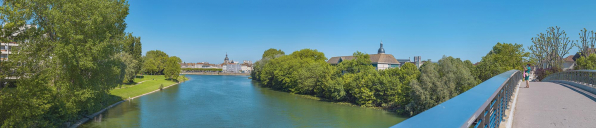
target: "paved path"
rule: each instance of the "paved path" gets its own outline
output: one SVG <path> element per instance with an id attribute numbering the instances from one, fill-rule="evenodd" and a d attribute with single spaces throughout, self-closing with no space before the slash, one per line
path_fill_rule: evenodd
<path id="1" fill-rule="evenodd" d="M 596 95 L 567 84 L 546 82 L 530 82 L 530 88 L 520 88 L 519 91 L 515 113 L 513 117 L 513 127 L 516 128 L 596 128 Z M 519 87 L 525 87 L 525 81 Z"/>

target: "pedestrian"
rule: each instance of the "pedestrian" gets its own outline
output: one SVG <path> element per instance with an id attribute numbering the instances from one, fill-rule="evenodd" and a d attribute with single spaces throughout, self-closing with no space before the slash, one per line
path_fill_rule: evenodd
<path id="1" fill-rule="evenodd" d="M 526 88 L 529 88 L 529 79 L 531 68 L 531 64 L 527 64 L 527 68 L 526 68 L 524 73 L 525 75 L 524 74 L 526 83 Z"/>

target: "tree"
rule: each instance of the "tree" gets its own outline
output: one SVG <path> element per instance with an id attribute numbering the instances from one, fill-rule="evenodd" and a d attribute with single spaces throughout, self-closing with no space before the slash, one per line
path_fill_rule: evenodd
<path id="1" fill-rule="evenodd" d="M 276 58 L 280 56 L 281 56 L 285 55 L 285 51 L 284 53 L 283 51 L 279 49 L 280 50 L 273 49 L 275 48 L 271 48 L 267 50 L 266 50 L 262 56 L 263 60 L 265 58 L 272 58 L 270 59 Z"/>
<path id="2" fill-rule="evenodd" d="M 15 75 L 19 76 L 17 83 L 16 91 L 3 98 L 0 108 L 10 108 L 8 116 L 0 120 L 2 127 L 53 127 L 64 126 L 64 122 L 73 122 L 81 115 L 92 113 L 108 105 L 109 91 L 124 81 L 118 77 L 120 72 L 118 60 L 112 58 L 118 53 L 122 52 L 120 42 L 124 37 L 126 26 L 125 19 L 128 14 L 128 2 L 119 0 L 115 1 L 91 0 L 80 1 L 22 0 L 4 0 L 0 11 L 2 22 L 19 24 L 15 28 L 24 27 L 25 23 L 35 26 L 30 28 L 26 27 L 22 33 L 28 33 L 26 37 L 14 41 L 20 44 L 19 54 L 12 55 L 11 60 L 21 63 L 16 69 Z"/>
<path id="3" fill-rule="evenodd" d="M 166 53 L 160 50 L 151 50 L 146 53 L 146 56 L 144 61 L 153 60 L 155 61 L 155 66 L 157 66 L 157 74 L 164 74 L 164 70 L 169 57 Z"/>
<path id="4" fill-rule="evenodd" d="M 470 89 L 478 84 L 475 79 L 471 74 L 469 69 L 466 67 L 465 63 L 458 58 L 448 57 L 444 56 L 437 64 L 426 62 L 421 67 L 421 74 L 418 81 L 412 79 L 410 82 L 411 89 L 410 94 L 410 103 L 406 105 L 406 109 L 411 115 L 415 115 L 446 101 Z"/>
<path id="5" fill-rule="evenodd" d="M 521 44 L 497 43 L 493 48 L 486 56 L 482 57 L 482 59 L 472 72 L 478 74 L 474 77 L 478 77 L 479 81 L 484 81 L 509 70 L 515 69 L 523 71 L 524 67 L 528 62 L 530 60 L 526 59 L 530 56 L 530 53 L 526 52 Z"/>
<path id="6" fill-rule="evenodd" d="M 176 79 L 178 78 L 181 71 L 181 68 L 180 63 L 182 62 L 181 59 L 175 56 L 170 56 L 172 57 L 169 57 L 164 70 L 164 76 L 169 79 Z"/>
<path id="7" fill-rule="evenodd" d="M 143 70 L 144 72 L 148 72 L 149 74 L 154 75 L 158 72 L 157 63 L 155 60 L 151 59 L 146 59 L 144 62 L 143 66 Z"/>
<path id="8" fill-rule="evenodd" d="M 580 36 L 580 40 L 575 42 L 577 43 L 575 44 L 579 50 L 579 52 L 583 57 L 587 57 L 596 52 L 595 46 L 596 44 L 596 33 L 594 33 L 594 31 L 587 32 L 587 29 L 584 28 L 579 34 Z"/>
<path id="9" fill-rule="evenodd" d="M 440 69 L 439 71 L 442 75 L 443 73 L 442 80 L 447 87 L 450 87 L 451 92 L 451 96 L 449 97 L 454 97 L 470 89 L 478 84 L 475 77 L 470 73 L 470 69 L 466 66 L 464 62 L 462 62 L 459 58 L 447 57 L 444 56 L 439 62 Z"/>
<path id="10" fill-rule="evenodd" d="M 370 56 L 367 54 L 358 51 L 353 54 L 353 55 L 355 58 L 355 59 L 343 61 L 344 62 L 339 63 L 338 68 L 339 69 L 347 73 L 355 73 L 363 71 L 368 71 L 375 70 L 371 63 Z"/>
<path id="11" fill-rule="evenodd" d="M 125 52 L 131 55 L 132 57 L 137 63 L 133 69 L 134 69 L 135 74 L 138 74 L 141 70 L 143 61 L 142 52 L 142 46 L 140 37 L 136 37 L 132 36 L 132 33 L 128 33 L 123 42 L 124 44 L 123 43 L 124 52 Z"/>
<path id="12" fill-rule="evenodd" d="M 560 67 L 563 61 L 563 57 L 568 54 L 573 45 L 573 41 L 569 40 L 566 36 L 565 30 L 561 31 L 559 27 L 549 27 L 546 32 L 546 34 L 544 33 L 537 34 L 538 37 L 533 37 L 531 42 L 535 43 L 528 48 L 531 52 L 531 57 L 536 63 L 535 65 L 542 68 L 549 68 Z"/>
<path id="13" fill-rule="evenodd" d="M 418 81 L 414 80 L 411 81 L 410 85 L 412 89 L 410 94 L 411 102 L 406 106 L 406 110 L 410 113 L 410 117 L 411 116 L 415 115 L 435 106 L 440 103 L 446 100 L 444 97 L 449 93 L 444 91 L 446 91 L 440 77 L 438 70 L 438 64 L 427 62 L 421 66 L 421 75 Z"/>
<path id="14" fill-rule="evenodd" d="M 128 83 L 133 82 L 136 75 L 136 70 L 138 62 L 134 57 L 129 54 L 124 52 L 118 54 L 114 57 L 117 59 L 121 62 L 120 66 L 121 68 L 120 75 L 123 80 L 124 83 Z"/>
<path id="15" fill-rule="evenodd" d="M 591 54 L 590 56 L 586 57 L 581 57 L 577 59 L 575 69 L 588 70 L 596 70 L 596 54 Z"/>

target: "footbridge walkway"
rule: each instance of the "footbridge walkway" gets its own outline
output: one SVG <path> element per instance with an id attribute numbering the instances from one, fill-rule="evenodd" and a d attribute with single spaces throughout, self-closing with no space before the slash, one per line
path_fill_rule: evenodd
<path id="1" fill-rule="evenodd" d="M 517 128 L 560 128 L 558 127 L 581 128 L 596 127 L 596 70 L 579 70 L 562 72 L 550 75 L 540 82 L 530 82 L 530 87 L 526 89 L 526 83 L 522 80 L 522 75 L 520 71 L 516 70 L 512 70 L 494 77 L 459 95 L 426 111 L 393 126 L 398 128 L 423 127 L 429 127 L 438 128 L 442 127 L 451 128 L 455 127 L 494 128 L 508 128 L 512 127 Z"/>

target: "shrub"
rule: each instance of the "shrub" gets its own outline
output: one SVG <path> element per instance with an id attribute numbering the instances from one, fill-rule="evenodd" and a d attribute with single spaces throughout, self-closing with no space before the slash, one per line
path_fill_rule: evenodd
<path id="1" fill-rule="evenodd" d="M 535 70 L 535 74 L 537 78 L 539 81 L 543 79 L 549 75 L 552 74 L 559 72 L 562 72 L 562 69 L 559 67 L 554 67 L 552 68 L 538 68 Z"/>

